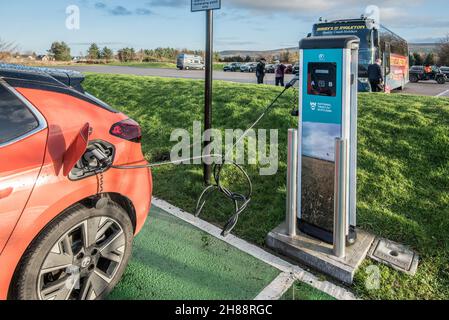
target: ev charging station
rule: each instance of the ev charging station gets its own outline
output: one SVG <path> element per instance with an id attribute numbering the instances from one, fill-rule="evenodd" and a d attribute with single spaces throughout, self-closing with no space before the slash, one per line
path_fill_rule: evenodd
<path id="1" fill-rule="evenodd" d="M 374 239 L 371 235 L 356 229 L 357 151 L 357 114 L 358 52 L 360 40 L 354 36 L 335 36 L 331 37 L 310 37 L 300 41 L 299 108 L 299 122 L 298 129 L 289 129 L 289 142 L 287 184 L 287 221 L 268 234 L 267 245 L 276 251 L 317 269 L 346 283 L 352 283 L 355 272 L 365 258 Z"/>
<path id="2" fill-rule="evenodd" d="M 357 83 L 359 38 L 352 36 L 351 37 L 309 38 L 303 40 L 300 45 L 300 54 L 301 58 L 299 83 L 300 87 L 299 126 L 298 184 L 300 188 L 297 211 L 299 229 L 304 233 L 331 244 L 335 242 L 334 236 L 338 227 L 335 220 L 342 218 L 346 242 L 353 245 L 356 238 L 356 177 L 357 155 Z"/>

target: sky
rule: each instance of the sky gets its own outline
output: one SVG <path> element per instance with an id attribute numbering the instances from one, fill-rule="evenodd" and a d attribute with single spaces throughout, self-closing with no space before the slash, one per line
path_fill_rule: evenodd
<path id="1" fill-rule="evenodd" d="M 33 51 L 39 54 L 45 53 L 53 41 L 64 41 L 72 47 L 72 55 L 79 55 L 85 52 L 90 44 L 94 42 L 102 47 L 107 46 L 115 50 L 125 47 L 129 47 L 149 49 L 159 47 L 203 49 L 205 45 L 205 12 L 190 13 L 190 0 L 127 0 L 0 0 L 0 38 L 4 41 L 15 42 L 22 51 Z M 321 17 L 327 19 L 360 17 L 368 6 L 374 3 L 380 8 L 380 22 L 411 42 L 436 42 L 449 33 L 449 1 L 445 0 L 297 0 L 222 0 L 222 9 L 214 12 L 215 18 L 214 50 L 269 50 L 296 46 L 300 40 L 310 32 L 313 24 Z M 65 22 L 69 16 L 66 11 L 69 6 L 76 6 L 79 10 L 79 29 L 68 29 Z"/>

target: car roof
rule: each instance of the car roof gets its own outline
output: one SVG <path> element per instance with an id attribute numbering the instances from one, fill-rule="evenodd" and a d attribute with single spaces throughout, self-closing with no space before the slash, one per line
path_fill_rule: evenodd
<path id="1" fill-rule="evenodd" d="M 85 101 L 104 109 L 114 113 L 118 112 L 105 103 L 86 93 L 81 85 L 85 78 L 85 77 L 82 73 L 70 70 L 35 67 L 31 67 L 20 65 L 0 63 L 0 80 L 3 80 L 11 86 L 51 91 L 66 94 Z"/>
<path id="2" fill-rule="evenodd" d="M 0 78 L 19 81 L 23 81 L 39 83 L 60 87 L 70 87 L 84 94 L 84 91 L 81 85 L 85 78 L 85 77 L 82 73 L 70 70 L 38 67 L 32 67 L 14 64 L 0 63 Z"/>

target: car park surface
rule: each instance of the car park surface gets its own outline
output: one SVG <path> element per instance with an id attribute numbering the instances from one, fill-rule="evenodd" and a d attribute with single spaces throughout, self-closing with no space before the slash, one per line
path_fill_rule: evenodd
<path id="1" fill-rule="evenodd" d="M 71 66 L 64 68 L 84 72 L 93 72 L 103 74 L 122 74 L 129 75 L 152 76 L 174 78 L 197 79 L 204 79 L 204 71 L 196 71 L 192 70 L 188 71 L 184 71 L 172 69 L 148 69 L 132 67 L 114 66 Z M 215 71 L 213 75 L 214 80 L 219 80 L 242 83 L 256 83 L 256 78 L 254 74 L 255 73 L 232 72 Z M 265 84 L 275 84 L 275 74 L 267 74 L 265 77 Z M 288 82 L 293 78 L 293 75 L 285 75 L 285 81 Z"/>
<path id="2" fill-rule="evenodd" d="M 174 78 L 199 79 L 204 79 L 204 71 L 183 71 L 171 69 L 148 69 L 132 67 L 116 66 L 72 66 L 67 68 L 69 69 L 84 72 L 94 72 L 102 74 L 122 74 L 129 75 L 152 76 Z M 422 81 L 418 83 L 408 83 L 404 90 L 396 90 L 392 92 L 394 93 L 431 96 L 436 96 L 441 94 L 442 97 L 449 97 L 449 93 L 444 92 L 449 89 L 449 82 L 444 85 L 439 85 L 433 81 Z M 214 74 L 214 80 L 220 80 L 241 83 L 256 83 L 256 77 L 252 74 L 237 72 L 233 73 L 216 71 Z M 265 79 L 265 84 L 275 85 L 275 78 L 274 74 L 266 74 Z M 290 73 L 284 76 L 286 82 L 290 81 L 293 77 Z"/>

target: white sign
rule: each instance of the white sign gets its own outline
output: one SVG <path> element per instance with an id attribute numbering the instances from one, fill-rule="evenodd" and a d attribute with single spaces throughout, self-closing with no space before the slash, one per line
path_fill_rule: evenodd
<path id="1" fill-rule="evenodd" d="M 191 0 L 191 11 L 194 12 L 210 10 L 214 10 L 221 9 L 221 0 Z"/>

